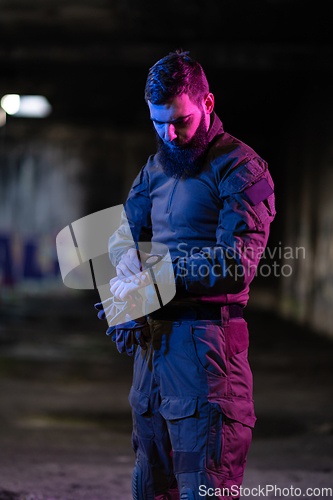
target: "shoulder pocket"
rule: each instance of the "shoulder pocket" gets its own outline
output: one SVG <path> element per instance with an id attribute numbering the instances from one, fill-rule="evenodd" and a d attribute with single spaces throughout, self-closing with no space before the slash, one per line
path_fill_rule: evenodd
<path id="1" fill-rule="evenodd" d="M 253 183 L 262 176 L 267 170 L 267 163 L 260 158 L 256 158 L 251 160 L 232 171 L 225 181 L 223 182 L 221 187 L 225 191 L 230 194 L 234 194 L 242 191 L 248 186 Z"/>

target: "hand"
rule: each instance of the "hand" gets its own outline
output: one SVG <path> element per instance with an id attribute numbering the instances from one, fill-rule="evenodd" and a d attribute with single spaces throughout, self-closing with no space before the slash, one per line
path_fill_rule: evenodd
<path id="1" fill-rule="evenodd" d="M 126 300 L 126 298 L 129 294 L 133 293 L 141 288 L 148 286 L 152 283 L 151 278 L 147 271 L 139 275 L 141 279 L 137 279 L 135 283 L 127 277 L 124 281 L 116 277 L 110 280 L 110 291 L 117 299 L 122 300 Z"/>
<path id="2" fill-rule="evenodd" d="M 119 311 L 118 310 L 117 306 L 118 304 L 114 302 L 114 297 L 112 296 L 102 302 L 94 304 L 95 309 L 99 311 L 97 315 L 100 320 L 103 320 L 109 318 L 107 317 L 111 317 L 111 319 L 116 316 Z M 124 304 L 119 304 L 119 310 L 123 305 Z"/>
<path id="3" fill-rule="evenodd" d="M 109 335 L 114 332 L 112 339 L 116 344 L 119 352 L 122 353 L 127 352 L 131 357 L 134 353 L 134 346 L 139 345 L 143 350 L 147 350 L 147 343 L 151 340 L 150 329 L 146 317 L 142 317 L 133 321 L 129 321 L 125 323 L 110 327 L 106 333 Z M 126 319 L 130 319 L 130 315 L 126 315 Z"/>
<path id="4" fill-rule="evenodd" d="M 107 319 L 109 326 L 112 322 L 113 325 L 123 323 L 131 320 L 142 316 L 143 311 L 142 308 L 142 296 L 133 294 L 128 296 L 129 300 L 125 301 L 116 301 L 114 296 L 107 299 L 102 302 L 94 304 L 95 309 L 98 310 L 98 318 L 101 320 Z"/>
<path id="5" fill-rule="evenodd" d="M 146 261 L 144 260 L 151 255 L 144 252 L 138 252 L 135 248 L 130 248 L 121 258 L 117 266 L 116 270 L 118 279 L 126 282 L 126 279 L 129 280 L 138 285 L 140 284 L 141 276 L 143 273 L 143 266 L 142 261 Z"/>

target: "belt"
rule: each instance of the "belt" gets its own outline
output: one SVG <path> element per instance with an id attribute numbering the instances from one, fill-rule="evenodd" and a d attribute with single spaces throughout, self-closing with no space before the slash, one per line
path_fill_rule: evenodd
<path id="1" fill-rule="evenodd" d="M 186 304 L 182 305 L 167 305 L 150 314 L 149 317 L 155 320 L 175 321 L 188 320 L 221 320 L 221 306 L 202 304 L 191 305 Z M 243 317 L 243 307 L 237 304 L 232 304 L 227 306 L 229 309 L 229 318 Z"/>

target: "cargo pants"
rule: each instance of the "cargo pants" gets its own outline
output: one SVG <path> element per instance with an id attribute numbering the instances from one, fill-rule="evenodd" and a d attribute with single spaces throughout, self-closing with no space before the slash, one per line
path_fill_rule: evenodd
<path id="1" fill-rule="evenodd" d="M 138 347 L 135 356 L 133 382 L 129 397 L 133 412 L 133 428 L 132 443 L 136 456 L 136 465 L 142 473 L 141 496 L 144 500 L 213 499 L 236 498 L 241 484 L 255 420 L 252 396 L 252 375 L 247 358 L 248 336 L 247 326 L 244 318 L 233 318 L 225 324 L 220 321 L 195 320 L 169 321 L 149 319 L 152 339 L 146 352 Z"/>

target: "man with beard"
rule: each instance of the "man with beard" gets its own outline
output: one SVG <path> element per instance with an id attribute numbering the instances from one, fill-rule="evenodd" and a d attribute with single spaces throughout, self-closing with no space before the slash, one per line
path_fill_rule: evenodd
<path id="1" fill-rule="evenodd" d="M 275 215 L 273 185 L 266 163 L 250 147 L 224 132 L 222 123 L 214 112 L 214 99 L 201 66 L 184 52 L 176 51 L 157 62 L 149 71 L 145 92 L 145 97 L 157 136 L 158 152 L 150 157 L 134 182 L 125 205 L 127 221 L 110 237 L 109 248 L 110 257 L 117 270 L 117 277 L 110 281 L 112 294 L 121 301 L 136 290 L 147 286 L 149 279 L 142 266 L 148 256 L 133 248 L 126 228 L 130 227 L 132 242 L 139 242 L 146 239 L 167 245 L 171 256 L 177 294 L 170 303 L 146 317 L 117 326 L 114 338 L 120 351 L 133 354 L 133 344 L 138 344 L 135 356 L 133 383 L 129 398 L 133 411 L 133 443 L 136 459 L 132 482 L 134 500 L 172 499 L 195 500 L 206 498 L 238 498 L 255 419 L 252 397 L 252 376 L 247 359 L 248 337 L 247 325 L 243 317 L 243 309 L 247 303 L 249 288 L 268 238 L 269 226 Z"/>
<path id="2" fill-rule="evenodd" d="M 158 157 L 165 173 L 168 177 L 185 178 L 193 176 L 201 170 L 208 143 L 207 128 L 207 120 L 205 112 L 210 116 L 210 111 L 213 107 L 213 95 L 208 93 L 205 103 L 206 107 L 201 109 L 201 118 L 198 126 L 192 138 L 188 140 L 179 138 L 180 125 L 188 123 L 192 116 L 187 114 L 192 109 L 187 109 L 193 106 L 187 94 L 183 94 L 168 102 L 168 113 L 171 117 L 175 116 L 174 121 L 161 122 L 153 117 L 157 115 L 158 111 L 157 107 L 147 102 L 151 110 L 152 120 L 156 129 L 156 138 L 158 150 Z M 165 131 L 161 127 L 166 127 Z M 212 107 L 208 109 L 207 105 Z"/>

